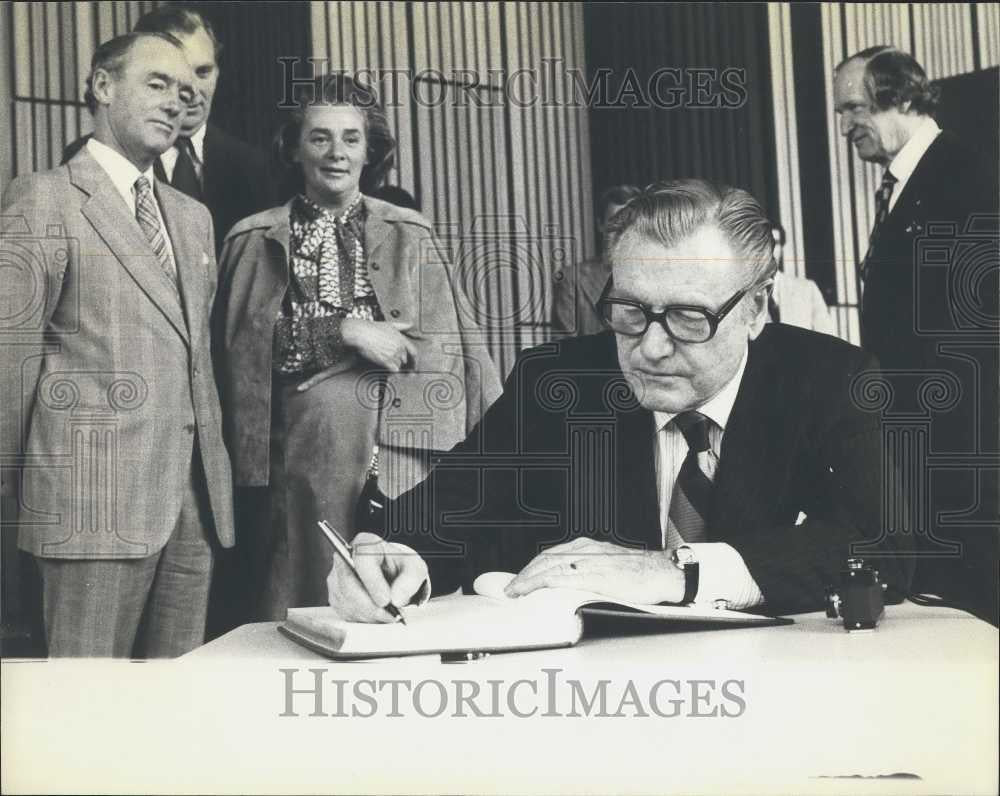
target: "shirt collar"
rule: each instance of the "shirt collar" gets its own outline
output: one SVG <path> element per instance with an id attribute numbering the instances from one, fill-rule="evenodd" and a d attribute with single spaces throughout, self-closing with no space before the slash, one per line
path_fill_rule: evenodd
<path id="1" fill-rule="evenodd" d="M 710 399 L 694 409 L 712 420 L 724 431 L 736 399 L 748 359 L 748 346 L 744 353 L 739 366 L 733 377 Z M 669 413 L 654 411 L 656 433 L 660 432 L 678 413 Z"/>
<path id="2" fill-rule="evenodd" d="M 123 155 L 92 136 L 87 143 L 87 150 L 107 174 L 118 191 L 133 210 L 135 206 L 134 185 L 139 176 L 144 176 L 149 180 L 151 188 L 156 183 L 152 164 L 145 172 L 140 172 L 138 168 Z"/>
<path id="3" fill-rule="evenodd" d="M 204 142 L 207 126 L 207 121 L 190 137 L 194 152 L 198 159 L 199 163 L 204 163 Z"/>
<path id="4" fill-rule="evenodd" d="M 930 117 L 926 117 L 903 147 L 892 160 L 888 169 L 896 179 L 896 194 L 900 193 L 902 187 L 912 174 L 920 160 L 941 131 L 936 122 Z"/>
<path id="5" fill-rule="evenodd" d="M 313 222 L 318 220 L 337 221 L 343 224 L 349 223 L 363 215 L 365 208 L 363 201 L 363 195 L 359 192 L 358 196 L 338 215 L 333 211 L 323 207 L 311 200 L 303 193 L 296 196 L 293 201 L 292 208 L 292 216 L 298 216 L 303 222 Z"/>

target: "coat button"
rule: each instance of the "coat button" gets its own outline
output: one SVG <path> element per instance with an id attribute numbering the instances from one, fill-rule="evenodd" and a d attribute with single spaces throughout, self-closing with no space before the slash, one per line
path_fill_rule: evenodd
<path id="1" fill-rule="evenodd" d="M 187 433 L 192 434 L 195 432 L 196 428 L 194 424 L 189 424 L 185 425 L 184 429 Z"/>
<path id="2" fill-rule="evenodd" d="M 369 266 L 371 270 L 376 271 L 378 271 L 380 267 L 377 263 L 374 263 Z"/>
<path id="3" fill-rule="evenodd" d="M 394 309 L 390 311 L 390 316 L 394 318 L 398 318 L 400 315 L 400 311 L 396 309 Z"/>
<path id="4" fill-rule="evenodd" d="M 401 399 L 397 398 L 395 398 L 392 403 L 393 408 L 399 408 L 401 405 Z"/>

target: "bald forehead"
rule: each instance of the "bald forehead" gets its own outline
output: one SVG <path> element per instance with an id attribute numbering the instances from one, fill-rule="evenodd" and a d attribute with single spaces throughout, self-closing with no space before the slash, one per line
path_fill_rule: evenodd
<path id="1" fill-rule="evenodd" d="M 841 95 L 849 95 L 853 98 L 866 97 L 865 76 L 867 62 L 859 58 L 846 61 L 837 72 L 835 76 L 835 92 Z"/>
<path id="2" fill-rule="evenodd" d="M 193 71 L 182 49 L 171 42 L 155 36 L 144 36 L 136 41 L 123 57 L 124 68 L 130 73 L 153 76 L 162 79 L 170 85 L 177 84 L 185 91 L 190 91 L 193 80 Z"/>
<path id="3" fill-rule="evenodd" d="M 835 74 L 838 76 L 842 75 L 847 76 L 855 76 L 853 75 L 863 76 L 867 62 L 864 58 L 858 57 L 854 57 L 843 62 L 836 70 Z"/>
<path id="4" fill-rule="evenodd" d="M 192 32 L 177 31 L 172 34 L 181 42 L 185 55 L 195 68 L 206 65 L 217 65 L 217 60 L 215 44 L 204 28 L 199 27 Z"/>
<path id="5" fill-rule="evenodd" d="M 186 58 L 180 45 L 159 36 L 151 35 L 141 35 L 123 55 L 126 63 L 141 62 L 148 59 L 156 59 L 165 61 L 176 60 L 181 63 L 186 63 Z"/>

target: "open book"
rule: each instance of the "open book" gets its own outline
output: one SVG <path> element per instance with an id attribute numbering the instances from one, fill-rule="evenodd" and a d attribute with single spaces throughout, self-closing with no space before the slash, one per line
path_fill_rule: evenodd
<path id="1" fill-rule="evenodd" d="M 614 600 L 596 593 L 570 589 L 540 589 L 522 597 L 508 598 L 502 590 L 513 577 L 512 573 L 492 572 L 480 575 L 473 584 L 476 595 L 452 595 L 431 600 L 426 605 L 404 608 L 407 624 L 371 624 L 342 621 L 330 607 L 290 608 L 281 631 L 302 645 L 333 658 L 350 659 L 437 653 L 494 652 L 574 646 L 582 637 L 584 613 L 624 622 L 635 620 L 653 622 L 667 630 L 680 624 L 740 627 L 786 624 L 792 620 L 702 606 L 643 605 Z"/>

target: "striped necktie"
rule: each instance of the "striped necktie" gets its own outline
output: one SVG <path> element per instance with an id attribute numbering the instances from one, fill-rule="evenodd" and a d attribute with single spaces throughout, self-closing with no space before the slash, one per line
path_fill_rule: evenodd
<path id="1" fill-rule="evenodd" d="M 141 176 L 135 181 L 136 201 L 136 218 L 145 236 L 153 250 L 161 267 L 173 286 L 177 289 L 177 273 L 168 249 L 164 231 L 161 226 L 149 180 L 145 176 Z"/>
<path id="2" fill-rule="evenodd" d="M 869 270 L 871 266 L 870 257 L 879 232 L 888 215 L 890 201 L 897 178 L 886 168 L 879 187 L 875 193 L 876 214 L 869 240 L 869 245 L 861 269 L 862 278 L 867 279 Z"/>
<path id="3" fill-rule="evenodd" d="M 689 543 L 704 541 L 706 537 L 706 518 L 710 509 L 712 485 L 718 465 L 718 458 L 709 443 L 709 419 L 698 412 L 691 411 L 678 414 L 672 421 L 684 436 L 689 448 L 674 484 L 668 516 L 667 547 L 677 547 L 679 537 L 681 541 Z"/>

